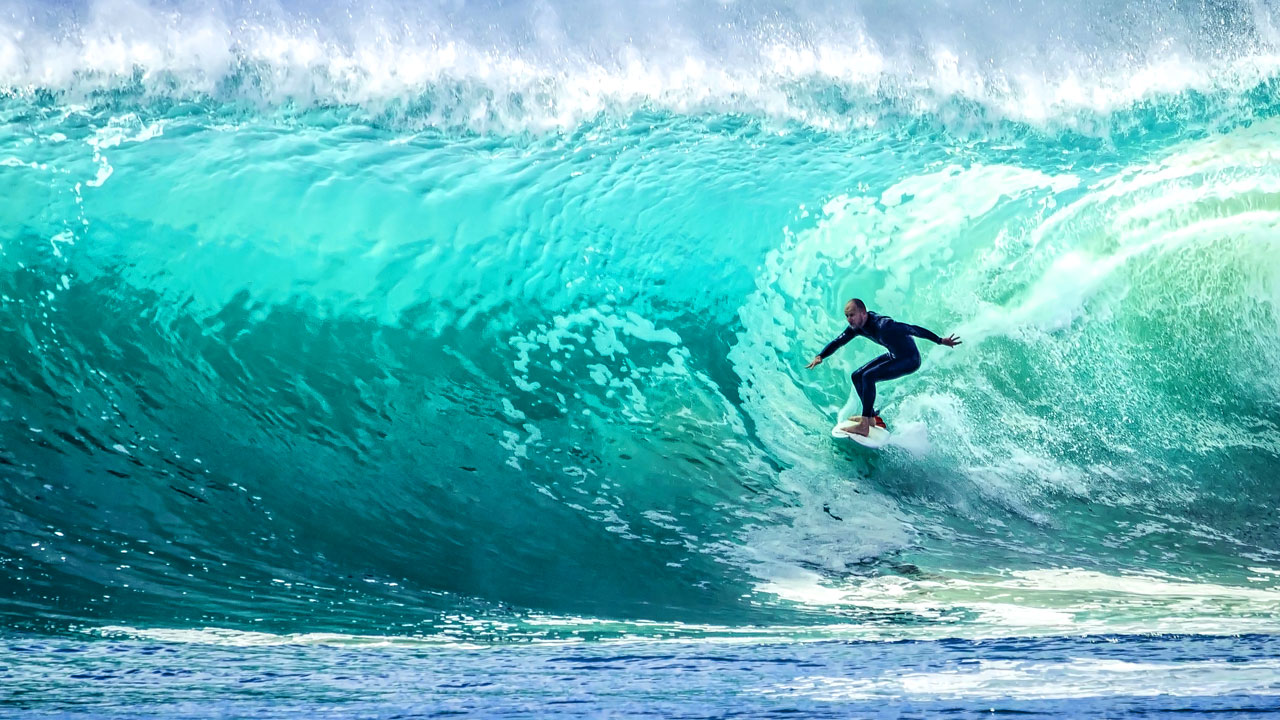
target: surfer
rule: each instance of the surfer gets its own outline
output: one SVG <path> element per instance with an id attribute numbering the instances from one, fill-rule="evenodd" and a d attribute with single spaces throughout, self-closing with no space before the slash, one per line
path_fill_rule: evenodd
<path id="1" fill-rule="evenodd" d="M 921 367 L 921 356 L 913 338 L 917 336 L 948 347 L 960 345 L 962 341 L 954 335 L 942 338 L 928 329 L 894 320 L 888 316 L 868 311 L 863 301 L 856 298 L 848 301 L 843 309 L 849 325 L 838 337 L 826 345 L 805 368 L 812 369 L 855 337 L 863 336 L 884 347 L 888 351 L 865 364 L 851 375 L 854 388 L 862 403 L 862 414 L 856 425 L 849 429 L 851 433 L 867 436 L 873 421 L 881 427 L 886 427 L 874 408 L 877 382 L 899 378 L 914 372 Z"/>

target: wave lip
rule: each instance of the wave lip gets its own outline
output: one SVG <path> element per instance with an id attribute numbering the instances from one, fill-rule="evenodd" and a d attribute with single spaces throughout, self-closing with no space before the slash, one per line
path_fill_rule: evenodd
<path id="1" fill-rule="evenodd" d="M 565 130 L 602 114 L 626 117 L 641 109 L 682 114 L 738 113 L 839 131 L 901 117 L 929 116 L 956 125 L 1006 121 L 1094 130 L 1101 117 L 1155 99 L 1207 93 L 1233 99 L 1275 81 L 1280 72 L 1280 47 L 1273 10 L 1262 4 L 1200 13 L 1134 4 L 1086 4 L 1059 18 L 1060 8 L 1015 4 L 990 10 L 939 7 L 869 12 L 808 3 L 784 9 L 763 2 L 713 8 L 673 4 L 659 18 L 570 3 L 472 11 L 469 19 L 443 9 L 365 8 L 349 16 L 334 9 L 266 14 L 248 5 L 209 9 L 125 0 L 94 0 L 75 10 L 26 6 L 0 22 L 0 85 L 12 93 L 54 92 L 69 102 L 229 102 L 280 110 L 349 107 L 375 118 L 408 121 L 417 126 L 488 132 Z M 1123 31 L 1104 28 L 1116 20 L 1128 23 Z"/>

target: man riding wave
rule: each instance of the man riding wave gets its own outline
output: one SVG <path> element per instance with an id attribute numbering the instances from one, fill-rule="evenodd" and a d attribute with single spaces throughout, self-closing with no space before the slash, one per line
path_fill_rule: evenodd
<path id="1" fill-rule="evenodd" d="M 914 372 L 921 367 L 921 356 L 913 338 L 918 337 L 949 347 L 955 347 L 962 342 L 955 334 L 942 338 L 926 328 L 897 321 L 888 316 L 868 311 L 862 300 L 855 298 L 846 303 L 844 310 L 848 326 L 840 335 L 825 346 L 805 368 L 811 370 L 855 337 L 863 336 L 884 347 L 887 352 L 868 362 L 851 375 L 854 388 L 862 403 L 862 414 L 856 425 L 847 431 L 867 437 L 873 422 L 880 427 L 886 427 L 874 407 L 877 382 L 899 378 Z"/>

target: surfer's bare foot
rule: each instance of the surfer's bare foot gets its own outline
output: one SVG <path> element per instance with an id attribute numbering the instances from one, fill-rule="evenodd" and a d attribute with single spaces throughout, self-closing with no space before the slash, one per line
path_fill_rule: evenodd
<path id="1" fill-rule="evenodd" d="M 865 437 L 869 436 L 870 422 L 866 417 L 860 417 L 856 423 L 848 432 Z"/>

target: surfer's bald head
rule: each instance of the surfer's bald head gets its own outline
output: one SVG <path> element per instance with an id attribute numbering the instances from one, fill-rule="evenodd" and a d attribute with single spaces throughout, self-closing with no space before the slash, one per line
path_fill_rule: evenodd
<path id="1" fill-rule="evenodd" d="M 844 311 L 848 324 L 854 328 L 860 328 L 865 322 L 867 318 L 866 306 L 861 299 L 854 298 L 849 300 L 845 305 Z"/>

